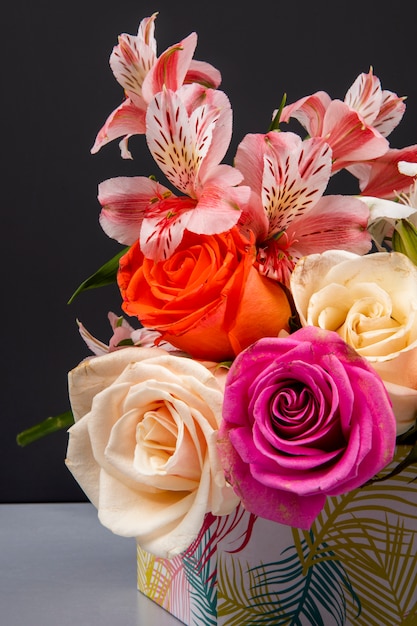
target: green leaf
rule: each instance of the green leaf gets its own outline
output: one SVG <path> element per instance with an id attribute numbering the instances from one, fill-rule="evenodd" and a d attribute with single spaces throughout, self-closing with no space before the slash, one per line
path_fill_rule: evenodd
<path id="1" fill-rule="evenodd" d="M 118 341 L 117 347 L 135 346 L 133 345 L 135 345 L 132 339 L 131 338 L 127 338 L 123 340 L 122 339 L 119 343 Z"/>
<path id="2" fill-rule="evenodd" d="M 274 118 L 272 121 L 268 131 L 278 131 L 280 130 L 279 125 L 281 114 L 286 102 L 287 96 L 286 92 L 285 94 L 284 92 L 280 105 Z"/>
<path id="3" fill-rule="evenodd" d="M 60 430 L 69 428 L 74 422 L 74 418 L 71 409 L 65 412 L 56 416 L 52 416 L 47 418 L 41 422 L 19 433 L 16 438 L 17 444 L 22 447 L 42 438 L 47 435 L 51 434 Z"/>
<path id="4" fill-rule="evenodd" d="M 93 274 L 84 281 L 79 286 L 69 299 L 68 304 L 72 303 L 76 296 L 82 292 L 87 290 L 104 286 L 114 283 L 116 280 L 119 263 L 120 258 L 126 253 L 129 247 L 125 247 L 111 259 L 101 267 Z"/>
<path id="5" fill-rule="evenodd" d="M 408 256 L 413 263 L 417 265 L 417 228 L 407 219 L 401 219 L 396 222 L 394 230 L 392 234 L 392 247 L 394 251 L 400 252 Z"/>

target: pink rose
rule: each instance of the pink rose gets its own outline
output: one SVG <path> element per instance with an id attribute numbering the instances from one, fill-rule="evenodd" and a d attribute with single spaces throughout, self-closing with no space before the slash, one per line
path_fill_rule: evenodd
<path id="1" fill-rule="evenodd" d="M 219 431 L 218 449 L 226 476 L 247 509 L 256 515 L 291 526 L 308 529 L 325 504 L 326 497 L 343 494 L 361 486 L 392 461 L 395 446 L 396 423 L 389 398 L 382 381 L 374 369 L 334 332 L 306 326 L 285 338 L 263 338 L 238 355 L 228 372 L 223 407 L 223 421 Z"/>

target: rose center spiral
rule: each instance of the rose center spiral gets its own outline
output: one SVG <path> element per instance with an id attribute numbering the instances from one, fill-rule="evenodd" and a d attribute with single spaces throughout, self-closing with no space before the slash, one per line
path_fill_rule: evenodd
<path id="1" fill-rule="evenodd" d="M 271 399 L 270 410 L 271 425 L 276 433 L 286 438 L 296 436 L 305 430 L 307 424 L 311 424 L 311 420 L 315 421 L 317 416 L 318 408 L 317 400 L 312 391 L 309 387 L 302 383 L 291 383 L 283 382 Z"/>

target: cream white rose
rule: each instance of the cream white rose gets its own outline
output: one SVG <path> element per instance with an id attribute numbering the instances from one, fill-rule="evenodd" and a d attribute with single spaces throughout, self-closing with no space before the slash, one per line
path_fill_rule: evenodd
<path id="1" fill-rule="evenodd" d="M 146 550 L 160 556 L 170 558 L 186 549 L 197 535 L 208 512 L 219 515 L 231 513 L 239 501 L 225 480 L 216 449 L 217 432 L 221 417 L 223 389 L 209 369 L 193 359 L 169 354 L 163 349 L 131 347 L 84 361 L 69 373 L 69 392 L 75 423 L 70 429 L 66 464 L 92 503 L 96 506 L 101 523 L 118 535 L 136 537 L 139 544 Z"/>
<path id="2" fill-rule="evenodd" d="M 291 280 L 291 289 L 302 326 L 311 325 L 335 331 L 362 356 L 366 358 L 379 373 L 390 395 L 397 420 L 397 434 L 405 432 L 413 425 L 417 415 L 417 268 L 404 254 L 381 252 L 360 256 L 343 251 L 331 250 L 320 254 L 310 255 L 301 259 L 294 269 Z"/>

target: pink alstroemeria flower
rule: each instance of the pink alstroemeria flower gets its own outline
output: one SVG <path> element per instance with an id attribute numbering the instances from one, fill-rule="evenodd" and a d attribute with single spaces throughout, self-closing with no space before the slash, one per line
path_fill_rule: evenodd
<path id="1" fill-rule="evenodd" d="M 396 237 L 395 232 L 402 232 L 399 240 L 403 240 L 406 231 L 417 226 L 417 163 L 400 160 L 397 164 L 398 173 L 401 177 L 400 189 L 405 189 L 397 194 L 394 200 L 378 197 L 361 195 L 361 199 L 366 202 L 370 210 L 370 218 L 367 230 L 371 233 L 376 249 L 380 252 L 385 252 L 393 249 L 393 236 Z M 415 243 L 411 245 L 407 235 L 406 237 L 407 244 L 404 249 L 395 249 L 406 254 L 415 262 L 416 256 Z M 388 174 L 387 179 L 392 181 L 392 177 Z"/>
<path id="2" fill-rule="evenodd" d="M 385 137 L 398 125 L 405 111 L 404 99 L 389 91 L 382 90 L 379 79 L 371 71 L 367 74 L 360 74 L 346 93 L 344 100 L 332 99 L 325 91 L 319 91 L 312 95 L 305 97 L 290 105 L 284 107 L 280 118 L 280 122 L 288 122 L 290 118 L 296 118 L 312 137 L 320 137 L 331 146 L 333 154 L 332 172 L 337 171 L 351 164 L 379 157 L 387 151 L 389 144 Z"/>
<path id="3" fill-rule="evenodd" d="M 242 175 L 235 167 L 220 163 L 229 145 L 232 132 L 232 112 L 229 100 L 223 92 L 204 88 L 198 85 L 187 85 L 175 92 L 165 89 L 156 95 L 148 107 L 146 136 L 150 152 L 165 176 L 183 195 L 177 196 L 166 187 L 152 179 L 144 177 L 119 177 L 105 181 L 99 187 L 99 200 L 102 206 L 100 221 L 102 228 L 109 236 L 126 245 L 131 245 L 139 238 L 141 250 L 145 256 L 157 262 L 170 257 L 181 241 L 185 229 L 197 234 L 212 235 L 227 231 L 237 223 L 240 215 L 240 206 L 249 200 L 250 188 L 238 185 L 242 180 Z"/>
<path id="4" fill-rule="evenodd" d="M 403 192 L 408 193 L 413 183 L 409 176 L 403 173 L 399 168 L 399 163 L 403 161 L 411 163 L 417 163 L 417 143 L 401 149 L 390 149 L 382 156 L 365 163 L 357 164 L 348 168 L 351 173 L 358 178 L 360 188 L 362 195 L 388 199 L 391 200 L 397 198 L 398 194 Z"/>
<path id="5" fill-rule="evenodd" d="M 396 421 L 387 392 L 382 381 L 374 369 L 335 333 L 308 326 L 284 338 L 262 338 L 239 354 L 232 364 L 227 376 L 223 404 L 223 418 L 218 435 L 218 451 L 226 477 L 247 510 L 258 516 L 298 528 L 309 529 L 324 506 L 327 496 L 341 495 L 361 486 L 381 470 L 392 460 L 395 447 Z"/>
<path id="6" fill-rule="evenodd" d="M 192 33 L 180 42 L 170 47 L 157 58 L 156 41 L 154 35 L 154 22 L 158 13 L 154 13 L 151 17 L 143 19 L 140 23 L 137 36 L 122 33 L 119 37 L 119 44 L 115 46 L 110 57 L 110 66 L 116 79 L 124 89 L 126 100 L 112 112 L 99 132 L 91 150 L 92 154 L 98 152 L 102 146 L 119 137 L 124 137 L 120 144 L 122 158 L 133 158 L 127 146 L 130 135 L 146 133 L 145 123 L 147 107 L 155 94 L 165 87 L 174 91 L 186 83 L 199 83 L 207 87 L 217 88 L 221 81 L 220 72 L 209 64 L 192 59 L 197 43 L 197 33 Z"/>
<path id="7" fill-rule="evenodd" d="M 156 341 L 161 337 L 161 333 L 147 328 L 134 328 L 121 316 L 117 316 L 114 312 L 109 312 L 108 317 L 113 333 L 108 345 L 92 335 L 81 322 L 77 322 L 81 336 L 92 353 L 99 356 L 127 347 L 151 347 L 157 345 L 167 351 L 179 351 L 174 346 L 164 341 Z"/>
<path id="8" fill-rule="evenodd" d="M 240 222 L 242 229 L 249 229 L 255 233 L 258 252 L 259 270 L 264 274 L 288 286 L 291 273 L 296 261 L 302 256 L 331 248 L 348 250 L 363 255 L 371 249 L 371 239 L 366 230 L 370 210 L 364 203 L 356 198 L 334 195 L 322 196 L 331 175 L 331 149 L 327 144 L 316 138 L 303 141 L 294 133 L 272 131 L 265 135 L 251 134 L 245 137 L 238 147 L 235 162 L 244 177 L 243 183 L 250 186 L 252 193 L 250 201 L 243 211 Z"/>

